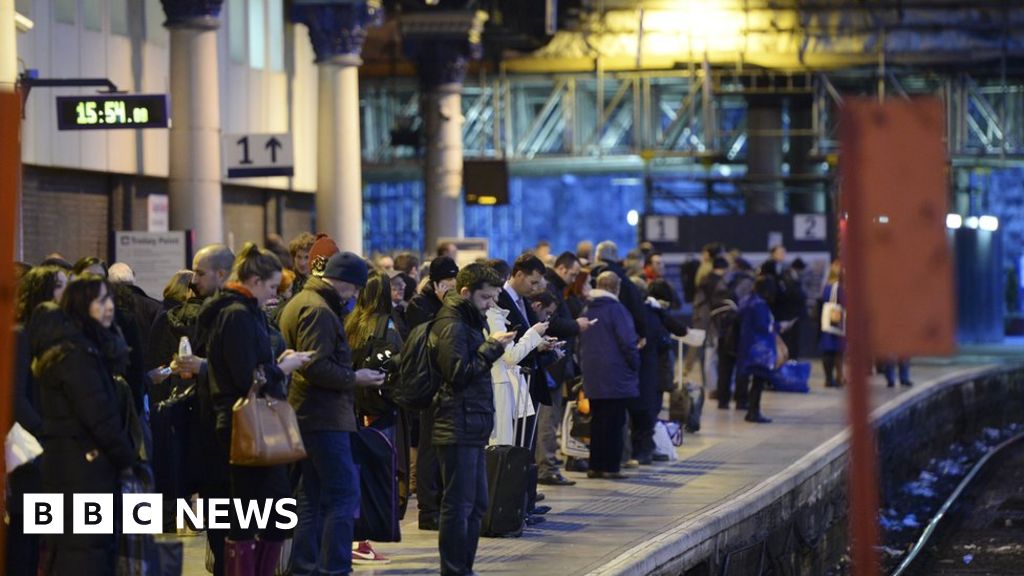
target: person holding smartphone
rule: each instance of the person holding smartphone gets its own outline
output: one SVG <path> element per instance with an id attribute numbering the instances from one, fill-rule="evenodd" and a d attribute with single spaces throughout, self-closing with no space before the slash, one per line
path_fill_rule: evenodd
<path id="1" fill-rule="evenodd" d="M 455 289 L 446 295 L 445 302 L 432 327 L 428 342 L 442 382 L 431 409 L 433 420 L 432 441 L 437 448 L 441 467 L 443 493 L 439 526 L 439 548 L 442 576 L 472 574 L 482 520 L 488 505 L 487 475 L 484 449 L 491 435 L 495 413 L 491 368 L 515 337 L 515 332 L 489 332 L 485 314 L 496 302 L 503 281 L 494 270 L 482 264 L 470 264 L 458 272 Z"/>
<path id="2" fill-rule="evenodd" d="M 354 400 L 356 387 L 379 387 L 386 377 L 382 372 L 368 369 L 355 370 L 351 351 L 343 324 L 349 304 L 368 282 L 369 266 L 356 254 L 334 250 L 332 255 L 314 263 L 311 276 L 301 292 L 292 298 L 281 313 L 280 326 L 287 345 L 293 349 L 313 352 L 312 360 L 295 373 L 289 392 L 289 400 L 295 410 L 308 458 L 301 462 L 302 481 L 298 501 L 298 524 L 295 529 L 289 573 L 298 576 L 314 574 L 346 574 L 352 571 L 352 546 L 355 514 L 360 501 L 359 478 L 352 452 L 351 434 L 357 430 Z"/>
<path id="3" fill-rule="evenodd" d="M 213 495 L 241 500 L 247 508 L 252 503 L 289 497 L 291 491 L 286 466 L 239 466 L 228 463 L 230 459 L 234 405 L 247 395 L 255 381 L 263 381 L 261 394 L 284 399 L 287 376 L 308 362 L 307 353 L 287 350 L 276 356 L 271 342 L 270 327 L 262 308 L 276 295 L 282 274 L 282 266 L 275 254 L 247 242 L 233 264 L 230 281 L 210 300 L 204 304 L 197 322 L 197 343 L 209 366 L 209 381 L 214 413 L 215 447 L 219 459 L 209 464 L 224 470 L 229 481 L 227 493 Z M 278 563 L 286 533 L 275 526 L 281 520 L 275 512 L 264 530 L 241 522 L 232 517 L 230 530 L 224 544 L 224 575 L 231 576 L 271 573 Z"/>

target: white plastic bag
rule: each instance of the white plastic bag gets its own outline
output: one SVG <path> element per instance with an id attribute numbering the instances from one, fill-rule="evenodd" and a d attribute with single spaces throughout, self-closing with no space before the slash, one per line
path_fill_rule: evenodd
<path id="1" fill-rule="evenodd" d="M 35 437 L 21 426 L 19 423 L 15 422 L 5 440 L 6 471 L 10 472 L 19 467 L 39 457 L 43 452 L 43 448 Z"/>
<path id="2" fill-rule="evenodd" d="M 665 424 L 659 421 L 655 427 L 654 433 L 655 451 L 658 454 L 669 456 L 669 461 L 674 461 L 678 460 L 678 455 L 673 444 Z"/>

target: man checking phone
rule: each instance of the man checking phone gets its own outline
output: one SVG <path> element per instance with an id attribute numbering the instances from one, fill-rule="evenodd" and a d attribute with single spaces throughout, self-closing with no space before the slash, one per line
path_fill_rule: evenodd
<path id="1" fill-rule="evenodd" d="M 350 252 L 337 252 L 337 248 L 326 260 L 318 259 L 312 266 L 312 274 L 301 292 L 287 303 L 280 317 L 280 327 L 289 348 L 311 352 L 310 362 L 294 373 L 288 399 L 295 409 L 303 441 L 309 457 L 301 462 L 302 480 L 298 508 L 299 521 L 294 534 L 290 573 L 299 576 L 314 574 L 342 574 L 351 572 L 354 513 L 360 500 L 358 473 L 352 457 L 350 434 L 355 431 L 354 392 L 356 387 L 365 386 L 379 387 L 385 381 L 383 372 L 368 369 L 355 370 L 343 323 L 348 306 L 368 280 L 368 266 L 362 258 Z"/>
<path id="2" fill-rule="evenodd" d="M 455 290 L 449 292 L 431 330 L 429 343 L 442 383 L 431 408 L 434 421 L 432 440 L 437 449 L 441 465 L 443 494 L 439 527 L 439 547 L 442 576 L 472 574 L 482 518 L 488 506 L 487 478 L 484 449 L 490 437 L 494 421 L 494 399 L 490 366 L 504 354 L 506 344 L 514 340 L 515 334 L 510 332 L 488 333 L 485 314 L 495 303 L 503 281 L 493 269 L 481 264 L 470 264 L 458 272 Z"/>

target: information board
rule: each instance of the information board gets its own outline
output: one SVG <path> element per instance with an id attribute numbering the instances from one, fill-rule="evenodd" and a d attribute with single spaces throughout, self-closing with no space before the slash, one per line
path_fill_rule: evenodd
<path id="1" fill-rule="evenodd" d="M 153 298 L 162 299 L 163 290 L 168 281 L 175 272 L 190 267 L 188 262 L 189 248 L 186 231 L 159 232 L 115 231 L 113 244 L 114 250 L 113 261 L 127 263 L 135 273 L 135 284 Z"/>

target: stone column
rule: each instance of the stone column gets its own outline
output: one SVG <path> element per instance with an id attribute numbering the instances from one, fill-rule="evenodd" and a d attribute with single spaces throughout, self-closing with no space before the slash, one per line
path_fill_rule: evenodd
<path id="1" fill-rule="evenodd" d="M 17 80 L 17 59 L 15 9 L 15 0 L 0 0 L 0 90 L 7 91 L 13 91 Z"/>
<path id="2" fill-rule="evenodd" d="M 408 56 L 416 61 L 421 87 L 421 114 L 425 124 L 426 152 L 424 168 L 425 220 L 425 238 L 424 251 L 431 255 L 439 237 L 464 237 L 462 187 L 463 151 L 461 90 L 468 62 L 481 56 L 480 36 L 487 16 L 484 12 L 431 11 L 403 16 L 401 24 L 405 50 Z"/>
<path id="3" fill-rule="evenodd" d="M 318 108 L 316 222 L 317 231 L 329 234 L 343 251 L 363 254 L 363 234 L 359 81 L 360 54 L 368 27 L 379 24 L 384 17 L 380 2 L 354 1 L 331 4 L 296 5 L 293 9 L 292 20 L 308 27 L 318 66 Z"/>
<path id="4" fill-rule="evenodd" d="M 217 31 L 222 0 L 161 0 L 168 20 L 164 24 L 170 31 L 171 64 L 170 68 L 171 100 L 169 213 L 171 230 L 193 230 L 195 247 L 224 241 L 221 178 L 221 160 L 220 139 L 221 131 L 218 68 Z"/>

